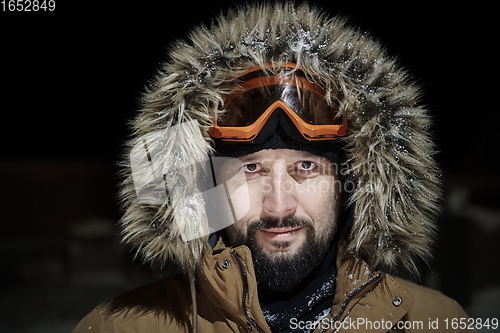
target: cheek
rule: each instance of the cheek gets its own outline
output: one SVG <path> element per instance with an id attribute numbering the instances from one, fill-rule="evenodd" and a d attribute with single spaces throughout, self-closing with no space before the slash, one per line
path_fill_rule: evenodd
<path id="1" fill-rule="evenodd" d="M 309 179 L 302 183 L 297 185 L 296 192 L 302 202 L 307 203 L 308 207 L 312 205 L 315 208 L 324 206 L 325 203 L 330 203 L 330 204 L 338 199 L 338 185 L 333 176 L 320 176 L 313 179 Z"/>
<path id="2" fill-rule="evenodd" d="M 315 224 L 319 224 L 316 227 L 317 230 L 323 230 L 323 221 L 328 220 L 327 224 L 330 225 L 331 219 L 335 217 L 335 213 L 338 211 L 338 207 L 340 203 L 340 198 L 338 188 L 337 190 L 338 185 L 332 176 L 324 176 L 304 182 L 297 187 L 297 193 L 299 205 L 303 208 L 304 212 L 310 217 Z"/>
<path id="3" fill-rule="evenodd" d="M 245 217 L 250 212 L 254 205 L 255 196 L 254 192 L 249 185 L 246 179 L 245 173 L 241 171 L 234 176 L 230 179 L 225 182 L 227 194 L 231 203 L 235 218 L 239 221 Z"/>
<path id="4" fill-rule="evenodd" d="M 236 223 L 238 226 L 245 225 L 249 222 L 260 217 L 262 206 L 262 187 L 245 181 L 234 183 L 228 183 L 228 192 L 237 222 Z"/>
<path id="5" fill-rule="evenodd" d="M 252 187 L 246 187 L 245 191 L 234 191 L 230 196 L 235 215 L 237 219 L 235 222 L 226 229 L 226 233 L 232 246 L 238 246 L 245 243 L 248 236 L 247 233 L 248 225 L 260 217 L 261 211 L 261 205 L 259 205 L 259 192 L 252 191 Z"/>

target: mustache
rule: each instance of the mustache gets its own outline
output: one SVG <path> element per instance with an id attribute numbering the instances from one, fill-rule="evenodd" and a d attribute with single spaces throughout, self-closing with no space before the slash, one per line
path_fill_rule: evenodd
<path id="1" fill-rule="evenodd" d="M 280 218 L 278 217 L 273 217 L 269 216 L 257 220 L 249 224 L 248 231 L 255 230 L 265 229 L 269 229 L 283 227 L 288 227 L 292 228 L 299 227 L 313 228 L 312 221 L 308 220 L 309 219 L 302 218 L 295 216 L 289 216 Z"/>

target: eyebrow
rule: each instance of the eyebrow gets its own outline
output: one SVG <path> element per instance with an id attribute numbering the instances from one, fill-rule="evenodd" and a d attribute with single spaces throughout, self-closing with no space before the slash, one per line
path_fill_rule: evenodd
<path id="1" fill-rule="evenodd" d="M 297 151 L 300 155 L 301 157 L 305 158 L 309 158 L 314 157 L 312 158 L 321 157 L 321 156 L 316 155 L 312 153 L 305 151 Z"/>
<path id="2" fill-rule="evenodd" d="M 246 155 L 238 158 L 241 162 L 254 162 L 259 160 L 262 159 L 255 156 L 250 156 Z"/>
<path id="3" fill-rule="evenodd" d="M 311 153 L 306 151 L 296 151 L 297 153 L 295 159 L 300 160 L 309 160 L 307 159 L 316 160 L 320 160 L 325 159 L 325 158 Z M 260 156 L 253 154 L 249 154 L 251 155 L 247 155 L 240 157 L 236 158 L 242 163 L 253 163 L 268 159 L 269 158 L 265 158 L 259 157 Z"/>

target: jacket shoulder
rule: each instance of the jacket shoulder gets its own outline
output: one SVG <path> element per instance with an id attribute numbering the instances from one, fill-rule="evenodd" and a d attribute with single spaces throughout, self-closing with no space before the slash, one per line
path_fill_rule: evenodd
<path id="1" fill-rule="evenodd" d="M 421 305 L 426 307 L 433 306 L 439 307 L 446 306 L 448 309 L 451 306 L 460 306 L 456 301 L 445 295 L 441 292 L 421 285 L 415 283 L 401 278 L 393 277 L 394 281 L 402 287 L 406 289 L 413 295 L 414 299 L 414 306 L 418 306 Z"/>
<path id="2" fill-rule="evenodd" d="M 187 332 L 190 328 L 191 306 L 189 284 L 182 275 L 175 275 L 135 289 L 118 296 L 110 301 L 102 304 L 97 307 L 81 320 L 71 333 L 109 333 L 120 332 L 127 333 L 143 331 L 152 333 L 157 332 L 158 327 L 169 328 L 167 332 Z"/>
<path id="3" fill-rule="evenodd" d="M 98 308 L 95 308 L 95 309 L 85 316 L 77 325 L 72 331 L 71 333 L 100 333 L 102 332 L 101 325 L 101 319 L 102 317 Z"/>
<path id="4" fill-rule="evenodd" d="M 405 319 L 409 321 L 422 321 L 426 326 L 435 329 L 439 328 L 439 331 L 445 331 L 452 330 L 452 322 L 466 321 L 469 317 L 460 304 L 451 298 L 436 290 L 399 278 L 393 278 L 395 282 L 408 291 L 413 297 L 413 303 Z M 462 331 L 468 332 L 466 329 Z M 474 330 L 469 331 L 474 333 Z"/>

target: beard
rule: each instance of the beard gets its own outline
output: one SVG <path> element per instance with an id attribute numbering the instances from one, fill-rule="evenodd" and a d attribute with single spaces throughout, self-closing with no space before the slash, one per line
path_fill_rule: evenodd
<path id="1" fill-rule="evenodd" d="M 226 229 L 226 233 L 231 241 L 232 245 L 246 245 L 250 250 L 252 254 L 255 272 L 259 287 L 271 292 L 284 292 L 289 291 L 301 284 L 322 261 L 329 248 L 335 229 L 334 224 L 334 220 L 331 221 L 332 225 L 327 231 L 323 232 L 318 235 L 311 221 L 294 216 L 281 218 L 269 217 L 263 218 L 249 224 L 246 235 L 232 226 Z M 255 236 L 258 230 L 263 229 L 270 229 L 280 227 L 303 227 L 306 231 L 306 237 L 303 243 L 293 254 L 286 251 L 279 251 L 271 253 L 263 248 L 258 242 Z M 272 244 L 276 249 L 285 249 L 290 246 L 290 242 L 286 241 L 273 241 Z"/>

